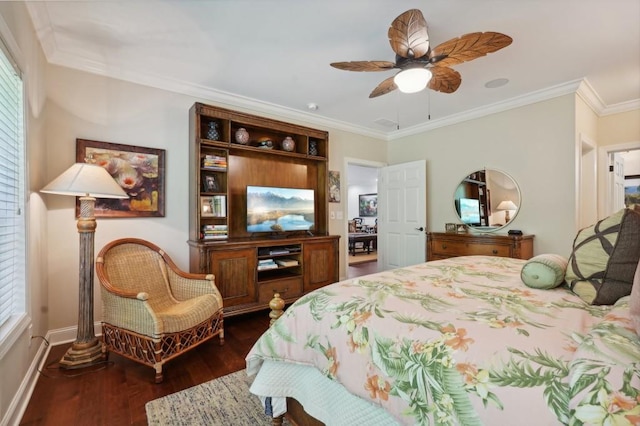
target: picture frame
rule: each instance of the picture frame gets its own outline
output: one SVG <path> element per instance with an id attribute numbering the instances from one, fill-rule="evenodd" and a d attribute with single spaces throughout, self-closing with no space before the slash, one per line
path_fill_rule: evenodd
<path id="1" fill-rule="evenodd" d="M 99 165 L 106 169 L 123 190 L 129 195 L 129 199 L 112 199 L 96 198 L 94 217 L 112 218 L 165 217 L 165 150 L 145 147 L 81 139 L 76 139 L 76 161 L 90 163 Z M 78 197 L 76 203 L 76 217 L 80 216 L 80 202 Z"/>
<path id="2" fill-rule="evenodd" d="M 201 197 L 200 198 L 200 213 L 202 217 L 214 217 L 213 197 L 209 197 L 203 196 Z"/>
<path id="3" fill-rule="evenodd" d="M 626 207 L 632 207 L 640 205 L 640 175 L 626 175 L 624 182 L 624 199 Z"/>
<path id="4" fill-rule="evenodd" d="M 200 213 L 201 217 L 214 217 L 221 218 L 226 217 L 226 195 L 215 195 L 211 196 L 200 196 Z"/>
<path id="5" fill-rule="evenodd" d="M 359 217 L 377 217 L 377 194 L 373 193 L 369 194 L 359 194 Z"/>
<path id="6" fill-rule="evenodd" d="M 458 224 L 454 223 L 446 223 L 445 226 L 445 232 L 450 233 L 456 233 Z"/>
<path id="7" fill-rule="evenodd" d="M 220 187 L 219 186 L 218 182 L 214 174 L 205 173 L 202 177 L 202 191 L 205 192 L 211 193 L 218 192 Z"/>
<path id="8" fill-rule="evenodd" d="M 329 191 L 329 202 L 334 203 L 340 203 L 340 171 L 329 171 L 328 179 Z"/>

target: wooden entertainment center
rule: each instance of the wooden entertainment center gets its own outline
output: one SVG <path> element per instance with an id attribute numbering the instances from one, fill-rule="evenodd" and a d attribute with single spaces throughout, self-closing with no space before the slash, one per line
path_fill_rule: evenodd
<path id="1" fill-rule="evenodd" d="M 337 281 L 339 276 L 339 236 L 328 235 L 328 132 L 211 106 L 196 102 L 189 111 L 190 144 L 189 165 L 189 244 L 191 272 L 215 274 L 215 284 L 222 293 L 226 316 L 266 309 L 276 291 L 289 304 L 307 292 Z M 246 187 L 260 186 L 314 189 L 315 226 L 308 232 L 251 233 L 247 231 Z"/>

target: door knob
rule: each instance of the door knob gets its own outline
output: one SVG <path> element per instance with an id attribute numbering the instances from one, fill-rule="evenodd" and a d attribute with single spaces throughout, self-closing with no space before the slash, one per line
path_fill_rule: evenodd
<path id="1" fill-rule="evenodd" d="M 418 227 L 420 228 L 414 228 L 419 231 L 424 231 L 424 228 L 422 227 Z"/>

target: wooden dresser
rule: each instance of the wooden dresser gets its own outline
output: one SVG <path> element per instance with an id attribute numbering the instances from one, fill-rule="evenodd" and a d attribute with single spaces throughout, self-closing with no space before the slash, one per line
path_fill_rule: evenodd
<path id="1" fill-rule="evenodd" d="M 432 232 L 427 234 L 427 260 L 436 260 L 459 256 L 474 255 L 484 255 L 506 257 L 522 259 L 530 259 L 533 255 L 533 245 L 534 235 L 512 235 L 489 233 L 485 234 L 477 233 L 442 233 Z"/>

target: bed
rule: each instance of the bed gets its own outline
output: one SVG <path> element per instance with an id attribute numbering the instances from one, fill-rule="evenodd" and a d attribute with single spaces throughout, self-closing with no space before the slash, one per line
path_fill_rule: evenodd
<path id="1" fill-rule="evenodd" d="M 533 288 L 523 282 L 522 273 L 533 261 L 487 256 L 470 256 L 434 261 L 339 282 L 314 291 L 298 300 L 261 336 L 247 356 L 247 373 L 253 380 L 250 391 L 261 398 L 267 414 L 277 419 L 287 411 L 287 402 L 298 401 L 309 416 L 330 425 L 456 424 L 467 425 L 530 425 L 585 424 L 640 425 L 640 339 L 629 306 L 632 296 L 626 295 L 607 305 L 594 305 L 576 294 L 566 283 L 554 288 Z M 638 263 L 636 246 L 631 282 Z M 620 251 L 628 258 L 629 249 Z"/>

